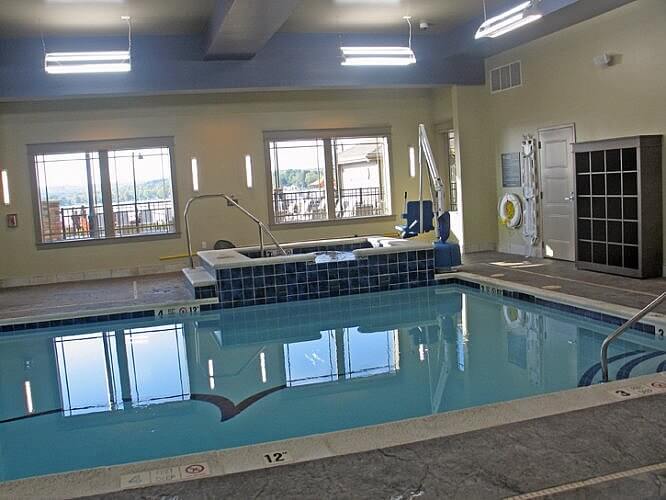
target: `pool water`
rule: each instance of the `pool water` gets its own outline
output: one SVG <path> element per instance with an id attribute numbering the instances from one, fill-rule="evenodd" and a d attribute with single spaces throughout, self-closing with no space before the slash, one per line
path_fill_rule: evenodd
<path id="1" fill-rule="evenodd" d="M 599 347 L 610 326 L 457 286 L 441 286 L 237 309 L 172 321 L 135 321 L 79 326 L 0 339 L 0 480 L 4 480 L 214 450 L 388 422 L 589 385 L 599 380 Z M 666 368 L 666 353 L 657 349 L 653 336 L 631 331 L 611 346 L 611 376 L 627 377 L 650 373 Z"/>

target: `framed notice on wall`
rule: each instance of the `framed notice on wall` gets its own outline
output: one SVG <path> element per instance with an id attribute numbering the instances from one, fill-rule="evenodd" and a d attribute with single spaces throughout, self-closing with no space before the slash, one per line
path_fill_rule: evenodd
<path id="1" fill-rule="evenodd" d="M 513 187 L 521 187 L 520 153 L 505 153 L 501 154 L 502 185 L 504 188 Z"/>

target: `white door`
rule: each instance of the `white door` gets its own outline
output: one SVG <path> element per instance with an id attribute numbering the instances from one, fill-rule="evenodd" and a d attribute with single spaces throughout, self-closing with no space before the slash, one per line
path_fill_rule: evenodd
<path id="1" fill-rule="evenodd" d="M 541 211 L 544 256 L 564 260 L 573 261 L 575 257 L 575 226 L 574 207 L 575 199 L 573 150 L 572 145 L 575 141 L 575 129 L 573 125 L 538 130 L 540 159 L 539 166 L 542 192 Z"/>

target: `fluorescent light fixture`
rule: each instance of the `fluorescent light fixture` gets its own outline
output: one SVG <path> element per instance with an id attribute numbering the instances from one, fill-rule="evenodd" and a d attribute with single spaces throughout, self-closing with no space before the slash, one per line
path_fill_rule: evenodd
<path id="1" fill-rule="evenodd" d="M 194 192 L 198 192 L 199 190 L 199 180 L 198 165 L 198 161 L 196 157 L 192 157 L 191 160 L 192 182 L 192 187 Z"/>
<path id="2" fill-rule="evenodd" d="M 261 378 L 263 383 L 266 383 L 267 381 L 266 359 L 265 353 L 261 351 L 260 356 L 260 362 Z"/>
<path id="3" fill-rule="evenodd" d="M 7 170 L 3 169 L 0 173 L 0 182 L 2 185 L 2 199 L 4 205 L 10 205 L 10 195 L 8 179 L 8 174 Z"/>
<path id="4" fill-rule="evenodd" d="M 214 377 L 214 364 L 212 359 L 209 359 L 208 362 L 208 373 L 209 377 Z"/>
<path id="5" fill-rule="evenodd" d="M 349 46 L 340 48 L 343 56 L 343 60 L 341 64 L 344 66 L 404 66 L 414 64 L 416 61 L 414 53 L 410 47 L 355 47 Z"/>
<path id="6" fill-rule="evenodd" d="M 28 413 L 31 414 L 34 412 L 33 397 L 32 398 L 31 382 L 29 381 L 25 381 L 24 383 L 24 387 L 26 407 Z"/>
<path id="7" fill-rule="evenodd" d="M 403 16 L 409 27 L 408 46 L 341 46 L 340 48 L 343 58 L 341 65 L 345 66 L 406 66 L 416 63 L 416 59 L 412 47 L 412 31 L 411 16 Z"/>
<path id="8" fill-rule="evenodd" d="M 409 174 L 412 179 L 416 176 L 416 156 L 415 147 L 410 145 L 409 150 Z"/>
<path id="9" fill-rule="evenodd" d="M 246 184 L 248 189 L 251 189 L 253 186 L 253 177 L 252 164 L 252 160 L 250 155 L 245 155 L 245 166 Z"/>
<path id="10" fill-rule="evenodd" d="M 131 71 L 131 56 L 129 50 L 115 51 L 79 52 L 61 52 L 47 53 L 45 56 L 45 71 L 50 74 L 66 74 L 99 73 L 127 72 Z"/>
<path id="11" fill-rule="evenodd" d="M 419 344 L 419 357 L 420 361 L 425 361 L 426 354 L 426 350 L 424 344 Z"/>
<path id="12" fill-rule="evenodd" d="M 361 4 L 370 5 L 380 5 L 384 6 L 389 5 L 399 5 L 401 0 L 335 0 L 335 4 L 346 5 L 357 5 Z"/>
<path id="13" fill-rule="evenodd" d="M 209 386 L 211 390 L 214 390 L 215 388 L 215 379 L 213 377 L 209 377 Z"/>
<path id="14" fill-rule="evenodd" d="M 536 8 L 533 1 L 526 1 L 498 15 L 486 20 L 479 28 L 476 33 L 475 38 L 477 39 L 485 37 L 495 38 L 542 18 L 542 15 Z"/>

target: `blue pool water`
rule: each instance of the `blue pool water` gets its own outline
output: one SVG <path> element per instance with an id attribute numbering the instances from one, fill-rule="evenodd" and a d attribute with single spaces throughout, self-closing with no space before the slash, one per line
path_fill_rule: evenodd
<path id="1" fill-rule="evenodd" d="M 381 423 L 589 385 L 599 380 L 598 349 L 610 326 L 461 287 L 441 286 L 265 306 L 249 307 L 172 321 L 137 321 L 78 326 L 0 339 L 0 480 L 180 455 Z M 653 336 L 632 331 L 611 347 L 611 376 L 627 377 L 666 369 L 666 352 L 658 350 Z"/>

